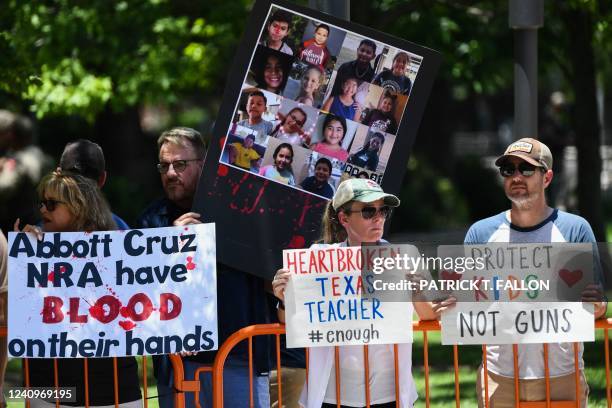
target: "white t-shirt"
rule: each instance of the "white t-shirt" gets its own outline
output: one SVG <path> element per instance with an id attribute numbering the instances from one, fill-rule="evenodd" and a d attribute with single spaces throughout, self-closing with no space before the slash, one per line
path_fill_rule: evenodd
<path id="1" fill-rule="evenodd" d="M 491 242 L 532 243 L 563 242 L 586 242 L 595 243 L 595 237 L 588 222 L 581 217 L 561 211 L 554 210 L 549 217 L 537 225 L 529 228 L 521 228 L 510 224 L 506 211 L 478 222 L 469 229 L 465 239 L 465 244 L 483 244 Z M 543 344 L 518 344 L 518 355 L 519 378 L 526 379 L 545 378 Z M 563 343 L 551 343 L 548 347 L 548 361 L 550 377 L 556 377 L 570 374 L 575 371 L 573 343 L 565 342 Z M 487 369 L 496 374 L 507 377 L 514 377 L 513 345 L 487 345 Z M 585 366 L 582 357 L 583 351 L 583 344 L 579 342 L 577 350 L 580 370 Z"/>
<path id="2" fill-rule="evenodd" d="M 309 377 L 300 399 L 300 406 L 310 408 L 319 408 L 322 402 L 336 404 L 335 358 L 334 347 L 314 347 L 309 349 Z M 370 345 L 368 349 L 369 357 L 369 376 L 370 404 L 378 404 L 395 401 L 395 378 L 394 345 Z M 347 406 L 362 407 L 366 405 L 365 393 L 364 346 L 339 346 L 341 385 L 341 404 Z M 412 363 L 412 343 L 398 345 L 400 407 L 405 408 L 412 407 L 417 397 L 416 389 L 411 371 Z M 412 319 L 414 309 L 411 303 L 406 312 L 407 319 Z M 315 244 L 310 249 L 322 249 L 328 246 Z M 334 246 L 347 246 L 345 242 Z"/>

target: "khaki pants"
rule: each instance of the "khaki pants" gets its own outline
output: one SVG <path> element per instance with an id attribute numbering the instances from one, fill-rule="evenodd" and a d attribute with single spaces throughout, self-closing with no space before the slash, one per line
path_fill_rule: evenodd
<path id="1" fill-rule="evenodd" d="M 300 395 L 305 384 L 306 378 L 306 370 L 303 368 L 298 368 L 282 367 L 281 371 L 282 389 L 282 402 L 283 408 L 295 408 L 299 407 L 298 403 Z M 278 408 L 278 381 L 277 370 L 272 370 L 269 377 L 270 391 L 270 402 L 272 408 Z"/>
<path id="2" fill-rule="evenodd" d="M 514 378 L 510 378 L 497 375 L 488 371 L 488 380 L 489 408 L 515 408 L 515 389 Z M 551 401 L 576 401 L 576 396 L 575 375 L 571 374 L 564 376 L 550 378 L 550 397 Z M 546 401 L 546 386 L 545 379 L 533 379 L 531 380 L 519 380 L 519 391 L 520 401 Z M 482 366 L 479 369 L 476 388 L 479 408 L 485 408 L 484 370 Z M 580 390 L 579 395 L 581 408 L 586 408 L 589 389 L 582 369 L 579 374 Z"/>

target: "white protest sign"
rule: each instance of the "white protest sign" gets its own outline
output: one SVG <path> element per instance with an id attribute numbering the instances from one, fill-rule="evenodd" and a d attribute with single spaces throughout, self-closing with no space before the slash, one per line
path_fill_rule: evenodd
<path id="1" fill-rule="evenodd" d="M 443 313 L 441 321 L 442 329 L 442 345 L 463 344 L 515 344 L 573 342 L 594 341 L 593 305 L 574 302 L 506 302 L 484 303 L 457 303 L 455 308 Z"/>
<path id="2" fill-rule="evenodd" d="M 320 248 L 283 251 L 283 267 L 291 271 L 292 275 L 285 293 L 287 340 L 287 347 L 309 347 L 341 345 L 412 343 L 412 320 L 413 306 L 407 294 L 406 301 L 384 302 L 377 298 L 373 283 L 376 276 L 370 273 L 362 276 L 361 270 L 363 259 L 370 265 L 376 256 L 389 256 L 381 252 L 391 251 L 389 246 L 366 249 L 362 257 L 362 249 L 358 247 L 348 247 L 331 246 Z"/>
<path id="3" fill-rule="evenodd" d="M 191 226 L 104 232 L 45 233 L 43 241 L 37 241 L 33 234 L 9 233 L 8 271 L 9 275 L 9 354 L 14 357 L 106 357 L 163 354 L 184 351 L 217 350 L 215 224 L 200 224 Z"/>
<path id="4" fill-rule="evenodd" d="M 593 245 L 588 243 L 513 244 L 509 243 L 491 243 L 484 245 L 465 245 L 439 246 L 438 257 L 445 259 L 453 259 L 454 270 L 440 270 L 440 279 L 450 281 L 470 281 L 475 283 L 475 290 L 457 290 L 452 293 L 461 301 L 564 301 L 579 301 L 582 290 L 588 285 L 594 282 L 594 272 Z M 460 268 L 461 260 L 474 260 L 472 268 Z"/>
<path id="5" fill-rule="evenodd" d="M 457 307 L 442 314 L 442 344 L 509 344 L 594 341 L 593 307 L 579 302 L 582 290 L 594 281 L 593 244 L 556 243 L 540 244 L 491 243 L 486 245 L 440 246 L 438 253 L 440 257 L 449 257 L 454 259 L 455 270 L 440 270 L 439 279 L 452 283 L 470 283 L 450 292 L 458 299 Z M 460 270 L 456 267 L 461 258 L 474 260 L 475 268 Z"/>

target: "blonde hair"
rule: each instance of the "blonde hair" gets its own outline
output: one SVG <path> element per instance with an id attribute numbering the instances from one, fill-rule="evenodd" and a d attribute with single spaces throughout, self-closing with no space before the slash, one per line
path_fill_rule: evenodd
<path id="1" fill-rule="evenodd" d="M 206 146 L 204 140 L 199 132 L 194 129 L 186 127 L 175 127 L 163 132 L 157 140 L 158 150 L 159 152 L 164 144 L 168 143 L 180 146 L 186 148 L 192 148 L 198 159 L 202 158 L 203 159 L 206 152 Z"/>
<path id="2" fill-rule="evenodd" d="M 117 227 L 114 221 L 109 207 L 96 183 L 92 180 L 80 175 L 68 172 L 60 172 L 54 171 L 43 178 L 38 187 L 38 195 L 41 200 L 48 196 L 65 204 L 74 218 L 72 226 L 72 231 L 116 230 Z"/>
<path id="3" fill-rule="evenodd" d="M 353 201 L 350 201 L 340 206 L 338 210 L 335 210 L 332 205 L 332 201 L 329 201 L 327 205 L 322 219 L 321 226 L 322 231 L 321 232 L 320 242 L 326 244 L 331 244 L 345 241 L 347 238 L 347 233 L 344 227 L 340 223 L 338 215 L 339 213 L 350 209 Z"/>

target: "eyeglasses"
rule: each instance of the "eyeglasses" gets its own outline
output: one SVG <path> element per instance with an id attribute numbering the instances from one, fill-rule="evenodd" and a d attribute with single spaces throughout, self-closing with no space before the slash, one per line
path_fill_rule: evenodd
<path id="1" fill-rule="evenodd" d="M 188 162 L 196 161 L 200 161 L 203 159 L 188 159 L 186 160 L 177 160 L 170 162 L 161 162 L 157 164 L 157 170 L 162 174 L 167 174 L 171 164 L 176 173 L 180 173 L 185 170 Z"/>
<path id="2" fill-rule="evenodd" d="M 373 219 L 376 215 L 380 214 L 384 219 L 389 219 L 392 213 L 392 208 L 388 206 L 383 206 L 379 208 L 373 207 L 368 206 L 363 208 L 360 210 L 349 210 L 343 211 L 349 214 L 352 213 L 361 213 L 362 218 L 367 220 L 368 219 Z"/>
<path id="3" fill-rule="evenodd" d="M 517 169 L 521 175 L 525 177 L 529 177 L 536 173 L 536 166 L 526 162 L 520 162 L 517 167 L 512 163 L 505 163 L 499 167 L 500 174 L 504 177 L 512 177 L 515 173 Z M 539 169 L 544 170 L 543 167 Z"/>
<path id="4" fill-rule="evenodd" d="M 44 206 L 48 212 L 53 212 L 56 208 L 57 204 L 63 203 L 65 202 L 57 200 L 51 199 L 44 199 L 39 201 L 39 208 L 40 210 Z"/>

